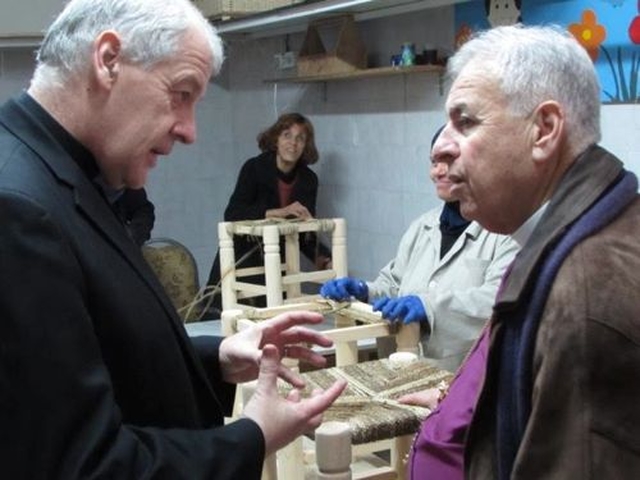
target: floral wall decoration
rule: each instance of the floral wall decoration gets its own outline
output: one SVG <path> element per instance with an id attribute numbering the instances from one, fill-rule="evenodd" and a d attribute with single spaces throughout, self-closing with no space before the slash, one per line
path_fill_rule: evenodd
<path id="1" fill-rule="evenodd" d="M 515 18 L 513 14 L 507 15 L 504 9 L 509 6 L 516 7 L 519 16 L 518 20 L 526 24 L 555 24 L 567 29 L 583 46 L 589 54 L 597 70 L 602 88 L 601 102 L 609 104 L 619 104 L 640 103 L 640 86 L 638 81 L 640 72 L 640 0 L 523 0 L 519 2 L 494 2 L 488 0 L 484 2 L 470 2 L 456 5 L 456 48 L 463 44 L 474 32 L 495 26 L 495 19 Z M 488 8 L 492 3 L 495 8 L 504 7 L 502 12 L 490 14 Z"/>

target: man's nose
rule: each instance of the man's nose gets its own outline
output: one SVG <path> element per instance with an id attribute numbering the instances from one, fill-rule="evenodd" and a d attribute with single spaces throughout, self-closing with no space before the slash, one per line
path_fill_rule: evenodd
<path id="1" fill-rule="evenodd" d="M 448 170 L 448 164 L 447 164 L 443 162 L 436 162 L 432 164 L 432 167 L 435 175 L 439 177 L 444 176 L 447 174 Z"/>
<path id="2" fill-rule="evenodd" d="M 446 126 L 442 131 L 434 144 L 431 152 L 431 156 L 434 162 L 434 163 L 443 164 L 447 169 L 456 156 L 457 149 L 454 141 L 448 126 Z"/>
<path id="3" fill-rule="evenodd" d="M 194 116 L 189 116 L 180 120 L 174 125 L 172 133 L 176 136 L 178 141 L 187 144 L 191 144 L 195 142 L 197 134 L 196 122 Z"/>

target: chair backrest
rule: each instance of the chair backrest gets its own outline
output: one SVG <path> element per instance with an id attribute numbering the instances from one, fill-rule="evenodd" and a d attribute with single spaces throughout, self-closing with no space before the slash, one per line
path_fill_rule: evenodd
<path id="1" fill-rule="evenodd" d="M 196 261 L 187 247 L 175 240 L 168 238 L 152 238 L 142 246 L 142 254 L 153 270 L 183 320 L 187 322 L 197 319 L 200 313 L 200 308 L 193 305 L 199 290 L 199 281 Z"/>
<path id="2" fill-rule="evenodd" d="M 221 293 L 223 310 L 242 308 L 246 306 L 237 300 L 266 295 L 266 306 L 271 307 L 293 302 L 298 303 L 308 300 L 310 296 L 302 292 L 301 284 L 306 283 L 321 284 L 330 279 L 347 275 L 346 239 L 346 222 L 341 218 L 300 220 L 269 219 L 228 222 L 220 222 L 218 227 L 221 279 Z M 305 271 L 301 269 L 299 235 L 310 233 L 331 233 L 331 250 L 332 262 L 331 267 L 323 270 Z M 263 246 L 264 265 L 236 268 L 236 264 L 240 259 L 236 257 L 234 236 L 257 237 Z M 259 283 L 253 283 L 246 278 L 261 275 L 265 278 Z M 285 263 L 282 264 L 280 241 L 284 237 L 284 252 Z"/>

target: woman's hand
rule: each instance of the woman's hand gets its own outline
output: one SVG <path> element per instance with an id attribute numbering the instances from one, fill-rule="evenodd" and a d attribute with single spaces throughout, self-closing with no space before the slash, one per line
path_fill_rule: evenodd
<path id="1" fill-rule="evenodd" d="M 321 270 L 332 269 L 332 258 L 321 255 L 318 255 L 315 260 L 315 265 L 318 270 Z"/>
<path id="2" fill-rule="evenodd" d="M 274 209 L 267 210 L 265 214 L 265 218 L 290 218 L 292 217 L 305 220 L 313 218 L 307 208 L 299 202 L 297 201 L 292 203 L 285 207 Z"/>

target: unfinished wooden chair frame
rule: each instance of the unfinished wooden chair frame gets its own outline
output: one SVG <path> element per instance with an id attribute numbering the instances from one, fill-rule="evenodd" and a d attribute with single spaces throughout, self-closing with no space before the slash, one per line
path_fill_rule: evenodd
<path id="1" fill-rule="evenodd" d="M 228 222 L 219 223 L 218 228 L 221 275 L 221 290 L 223 310 L 247 307 L 237 302 L 240 299 L 266 295 L 266 303 L 269 308 L 288 303 L 304 301 L 305 297 L 301 291 L 301 283 L 306 282 L 321 284 L 330 279 L 347 275 L 346 230 L 346 221 L 341 218 L 327 219 L 297 220 L 267 220 Z M 300 262 L 299 234 L 308 232 L 331 232 L 332 268 L 318 271 L 301 271 Z M 236 260 L 233 238 L 237 235 L 257 236 L 263 240 L 264 266 L 235 269 Z M 260 285 L 241 281 L 243 277 L 264 274 L 266 284 Z M 285 238 L 285 263 L 281 265 L 280 238 Z"/>
<path id="2" fill-rule="evenodd" d="M 304 310 L 334 315 L 335 327 L 321 331 L 334 341 L 336 364 L 339 367 L 358 363 L 358 341 L 394 335 L 397 343 L 397 352 L 407 352 L 419 356 L 419 342 L 420 338 L 419 323 L 409 324 L 396 330 L 380 317 L 379 313 L 372 312 L 370 305 L 358 302 L 338 304 L 324 300 L 316 300 L 311 302 L 245 310 L 225 310 L 222 314 L 222 327 L 224 335 L 230 335 L 258 321 L 270 318 L 282 312 Z M 316 454 L 304 452 L 302 439 L 298 439 L 278 453 L 278 461 L 273 457 L 266 460 L 262 479 L 277 480 L 304 479 L 305 471 L 305 460 L 312 464 Z M 403 459 L 411 446 L 412 434 L 377 442 L 374 444 L 354 446 L 354 455 L 364 451 L 391 450 L 391 465 L 369 472 L 368 476 L 357 476 L 353 478 L 366 479 L 404 478 L 404 468 Z M 295 362 L 285 358 L 285 363 L 295 368 Z M 323 478 L 343 478 L 343 477 L 324 477 Z"/>

